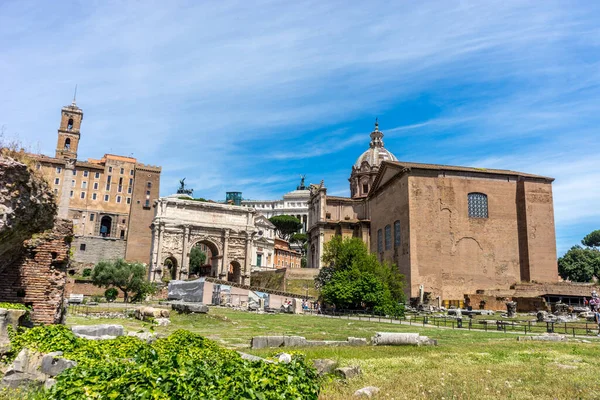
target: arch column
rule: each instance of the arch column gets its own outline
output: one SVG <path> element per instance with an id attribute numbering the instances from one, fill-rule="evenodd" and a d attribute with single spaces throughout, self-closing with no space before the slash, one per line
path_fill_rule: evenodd
<path id="1" fill-rule="evenodd" d="M 229 265 L 228 258 L 228 250 L 230 231 L 229 229 L 223 229 L 223 252 L 221 260 L 220 258 L 219 275 L 219 279 L 226 280 L 227 278 L 227 274 Z"/>
<path id="2" fill-rule="evenodd" d="M 252 234 L 247 232 L 246 235 L 246 245 L 245 264 L 244 269 L 241 274 L 241 283 L 245 285 L 249 285 L 250 283 L 251 264 L 252 250 Z"/>
<path id="3" fill-rule="evenodd" d="M 157 227 L 158 233 L 157 243 L 156 250 L 157 248 L 156 255 L 156 261 L 154 269 L 154 275 L 152 280 L 156 281 L 156 276 L 158 271 L 163 269 L 162 268 L 162 243 L 164 236 L 164 225 L 160 223 L 159 222 Z"/>
<path id="4" fill-rule="evenodd" d="M 189 255 L 188 257 L 189 249 L 188 250 L 189 244 L 190 228 L 188 225 L 184 225 L 183 228 L 182 256 L 181 267 L 179 271 L 179 279 L 186 279 L 189 274 Z"/>

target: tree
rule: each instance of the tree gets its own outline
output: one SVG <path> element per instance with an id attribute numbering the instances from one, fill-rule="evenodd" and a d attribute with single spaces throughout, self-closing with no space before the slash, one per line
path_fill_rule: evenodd
<path id="1" fill-rule="evenodd" d="M 592 277 L 600 278 L 600 251 L 590 248 L 583 248 L 577 245 L 571 248 L 564 256 L 558 259 L 558 269 L 559 273 L 562 278 L 577 282 L 589 282 L 594 278 Z"/>
<path id="2" fill-rule="evenodd" d="M 582 244 L 589 247 L 596 248 L 600 247 L 600 230 L 595 230 L 589 234 L 584 237 L 582 241 Z"/>
<path id="3" fill-rule="evenodd" d="M 189 260 L 190 273 L 195 274 L 199 272 L 201 267 L 206 264 L 207 255 L 201 250 L 199 246 L 194 246 L 190 252 L 190 262 Z"/>
<path id="4" fill-rule="evenodd" d="M 323 261 L 327 266 L 323 268 L 315 279 L 315 286 L 321 289 L 321 294 L 325 303 L 334 305 L 339 309 L 368 309 L 380 313 L 399 315 L 403 311 L 399 303 L 404 302 L 405 298 L 403 291 L 404 277 L 398 272 L 398 268 L 394 265 L 379 262 L 374 254 L 370 254 L 365 244 L 359 238 L 349 238 L 343 239 L 338 235 L 325 244 L 324 250 Z"/>
<path id="5" fill-rule="evenodd" d="M 124 300 L 127 304 L 130 293 L 136 294 L 145 289 L 145 279 L 146 271 L 143 264 L 134 262 L 130 263 L 122 259 L 114 261 L 100 261 L 94 268 L 91 276 L 93 284 L 100 287 L 108 287 L 113 286 L 121 290 L 124 295 Z"/>
<path id="6" fill-rule="evenodd" d="M 275 227 L 276 233 L 278 237 L 284 240 L 289 241 L 293 234 L 301 230 L 303 225 L 298 219 L 292 216 L 288 215 L 278 215 L 270 218 L 269 220 Z"/>

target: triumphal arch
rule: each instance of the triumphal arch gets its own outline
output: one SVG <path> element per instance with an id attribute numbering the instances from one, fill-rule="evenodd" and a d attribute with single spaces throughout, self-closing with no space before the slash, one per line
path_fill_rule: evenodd
<path id="1" fill-rule="evenodd" d="M 151 263 L 148 276 L 151 281 L 164 281 L 167 276 L 171 279 L 187 279 L 190 275 L 190 255 L 194 247 L 198 246 L 204 255 L 204 263 L 198 271 L 193 271 L 195 276 L 208 276 L 243 284 L 250 284 L 252 244 L 254 237 L 257 233 L 255 225 L 256 212 L 253 208 L 195 200 L 188 196 L 174 195 L 157 199 L 156 214 L 151 227 L 153 236 Z"/>

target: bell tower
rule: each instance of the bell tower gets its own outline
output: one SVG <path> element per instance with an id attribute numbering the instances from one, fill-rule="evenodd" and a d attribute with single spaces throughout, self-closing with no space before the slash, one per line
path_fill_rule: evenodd
<path id="1" fill-rule="evenodd" d="M 58 137 L 55 157 L 65 159 L 77 159 L 77 151 L 80 138 L 80 128 L 83 117 L 83 112 L 76 104 L 76 100 L 74 96 L 71 105 L 66 106 L 61 109 L 61 119 L 58 131 Z"/>

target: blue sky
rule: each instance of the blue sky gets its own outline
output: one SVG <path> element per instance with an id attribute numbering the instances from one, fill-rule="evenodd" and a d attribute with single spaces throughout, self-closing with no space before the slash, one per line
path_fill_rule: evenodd
<path id="1" fill-rule="evenodd" d="M 85 111 L 79 157 L 94 158 L 110 152 L 134 156 L 146 163 L 162 165 L 161 194 L 171 194 L 183 176 L 198 196 L 223 200 L 226 191 L 242 191 L 245 198 L 260 199 L 276 198 L 297 186 L 300 174 L 306 174 L 309 182 L 324 180 L 330 194 L 347 195 L 350 166 L 367 146 L 375 117 L 379 117 L 386 145 L 400 160 L 511 169 L 555 177 L 554 192 L 558 248 L 560 254 L 592 230 L 600 228 L 600 144 L 600 3 L 589 1 L 434 1 L 422 2 L 272 1 L 173 2 L 159 1 L 5 1 L 0 1 L 0 122 L 5 131 L 44 153 L 53 155 L 61 107 L 70 103 L 75 84 L 79 84 L 77 103 Z"/>

